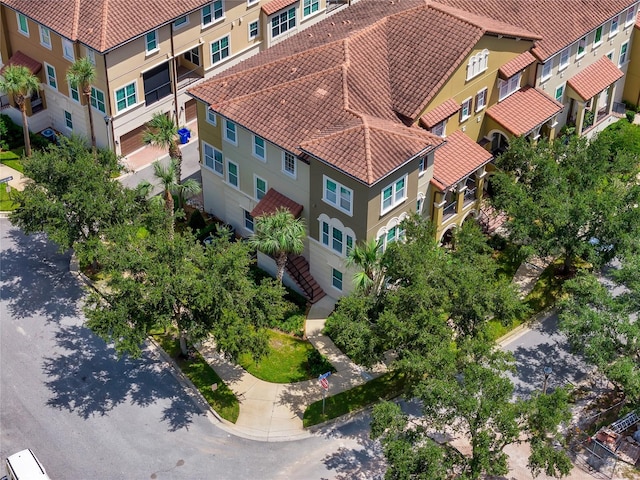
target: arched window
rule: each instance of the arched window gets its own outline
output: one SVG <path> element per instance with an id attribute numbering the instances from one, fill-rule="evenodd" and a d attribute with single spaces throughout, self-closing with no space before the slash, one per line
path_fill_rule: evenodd
<path id="1" fill-rule="evenodd" d="M 329 217 L 323 213 L 318 217 L 319 225 L 319 239 L 320 243 L 337 254 L 343 256 L 348 255 L 354 245 L 356 240 L 355 235 L 352 229 L 344 226 L 339 219 Z"/>
<path id="2" fill-rule="evenodd" d="M 383 252 L 390 243 L 404 239 L 404 230 L 401 225 L 402 220 L 408 217 L 408 213 L 404 212 L 398 217 L 393 218 L 383 227 L 377 232 L 376 238 L 380 241 Z"/>
<path id="3" fill-rule="evenodd" d="M 489 51 L 486 49 L 470 57 L 467 69 L 467 75 L 466 79 L 468 80 L 475 77 L 485 71 L 488 67 L 488 61 Z"/>

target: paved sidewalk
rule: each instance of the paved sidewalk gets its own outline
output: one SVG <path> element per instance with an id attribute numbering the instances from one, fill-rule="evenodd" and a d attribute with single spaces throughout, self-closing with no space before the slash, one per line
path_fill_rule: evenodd
<path id="1" fill-rule="evenodd" d="M 544 270 L 556 259 L 553 255 L 545 258 L 537 257 L 533 257 L 528 261 L 523 262 L 517 270 L 512 281 L 518 286 L 522 298 L 526 297 L 533 289 L 538 279 Z"/>
<path id="2" fill-rule="evenodd" d="M 28 179 L 20 172 L 4 164 L 0 163 L 0 178 L 4 178 L 12 176 L 14 178 L 8 182 L 9 185 L 17 190 L 21 191 L 24 190 L 24 186 Z"/>

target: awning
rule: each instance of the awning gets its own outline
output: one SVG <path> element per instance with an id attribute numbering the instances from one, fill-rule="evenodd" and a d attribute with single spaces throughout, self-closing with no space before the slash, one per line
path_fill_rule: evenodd
<path id="1" fill-rule="evenodd" d="M 447 137 L 446 143 L 435 151 L 433 179 L 432 184 L 442 190 L 454 185 L 461 180 L 492 160 L 493 158 L 492 154 L 480 146 L 461 131 L 459 130 Z"/>
<path id="2" fill-rule="evenodd" d="M 272 188 L 270 188 L 266 194 L 258 203 L 250 213 L 251 216 L 255 218 L 264 215 L 273 214 L 279 208 L 286 208 L 297 218 L 301 213 L 304 207 Z"/>
<path id="3" fill-rule="evenodd" d="M 500 67 L 498 71 L 500 78 L 505 79 L 505 80 L 513 76 L 527 67 L 536 61 L 535 57 L 527 50 L 510 61 Z"/>
<path id="4" fill-rule="evenodd" d="M 459 111 L 461 107 L 453 98 L 447 100 L 437 107 L 421 116 L 420 118 L 420 122 L 425 128 L 429 129 L 447 119 Z"/>
<path id="5" fill-rule="evenodd" d="M 514 135 L 526 135 L 558 114 L 564 107 L 564 105 L 540 91 L 532 87 L 528 86 L 511 95 L 507 98 L 499 103 L 490 107 L 485 113 L 503 127 L 510 133 Z"/>
<path id="6" fill-rule="evenodd" d="M 36 60 L 28 56 L 20 51 L 16 51 L 14 55 L 11 56 L 7 64 L 0 70 L 0 74 L 4 73 L 7 66 L 12 65 L 18 65 L 27 67 L 30 70 L 32 74 L 36 75 L 42 68 L 42 64 Z"/>
<path id="7" fill-rule="evenodd" d="M 567 81 L 567 85 L 583 100 L 586 101 L 590 99 L 607 88 L 623 76 L 624 74 L 614 63 L 605 56 L 593 64 L 587 67 Z"/>
<path id="8" fill-rule="evenodd" d="M 268 16 L 291 5 L 296 4 L 298 0 L 274 0 L 262 6 L 262 11 Z"/>

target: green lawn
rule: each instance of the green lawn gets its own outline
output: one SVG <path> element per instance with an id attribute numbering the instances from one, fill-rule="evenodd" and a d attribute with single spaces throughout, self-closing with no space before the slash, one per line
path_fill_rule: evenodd
<path id="1" fill-rule="evenodd" d="M 0 152 L 0 162 L 22 173 L 23 173 L 23 169 L 22 164 L 20 160 L 24 154 L 24 147 L 20 147 L 13 150 Z"/>
<path id="2" fill-rule="evenodd" d="M 404 378 L 402 374 L 395 372 L 389 372 L 385 374 L 357 387 L 326 398 L 325 402 L 325 412 L 323 416 L 322 411 L 322 399 L 308 406 L 303 415 L 303 427 L 309 427 L 346 414 L 359 410 L 380 400 L 393 398 L 402 393 L 405 385 Z"/>
<path id="3" fill-rule="evenodd" d="M 6 184 L 2 184 L 0 187 L 0 211 L 11 211 L 18 207 L 10 198 L 10 193 L 7 193 L 6 188 Z M 11 188 L 11 191 L 14 191 L 16 189 Z"/>
<path id="4" fill-rule="evenodd" d="M 187 360 L 180 353 L 179 341 L 172 335 L 156 334 L 152 336 L 174 360 L 182 371 L 198 389 L 209 404 L 221 417 L 233 423 L 236 423 L 239 413 L 239 404 L 238 400 L 232 391 L 225 385 L 221 379 L 197 351 Z M 215 384 L 218 384 L 215 391 L 211 386 Z"/>

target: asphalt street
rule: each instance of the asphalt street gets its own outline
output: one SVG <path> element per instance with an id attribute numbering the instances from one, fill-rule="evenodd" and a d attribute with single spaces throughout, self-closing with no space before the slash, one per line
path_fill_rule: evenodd
<path id="1" fill-rule="evenodd" d="M 306 479 L 381 479 L 383 467 L 378 445 L 368 439 L 368 417 L 362 414 L 351 421 L 321 430 L 311 438 L 293 442 L 261 443 L 234 436 L 201 411 L 190 399 L 164 362 L 147 349 L 140 360 L 118 359 L 112 349 L 83 326 L 81 307 L 83 292 L 69 268 L 69 253 L 61 253 L 41 235 L 25 236 L 5 219 L 0 219 L 0 458 L 25 448 L 32 448 L 53 479 Z"/>

